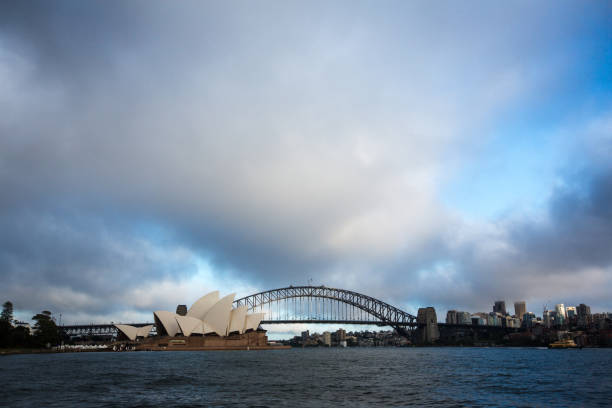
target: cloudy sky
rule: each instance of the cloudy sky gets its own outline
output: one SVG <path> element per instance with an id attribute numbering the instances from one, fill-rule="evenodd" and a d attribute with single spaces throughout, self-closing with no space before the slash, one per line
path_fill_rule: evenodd
<path id="1" fill-rule="evenodd" d="M 367 293 L 416 314 L 417 307 L 434 305 L 442 316 L 448 308 L 487 312 L 495 299 L 526 300 L 530 310 L 540 315 L 543 305 L 588 303 L 594 311 L 612 311 L 612 5 L 608 2 L 437 2 L 284 2 L 5 1 L 0 4 L 0 301 L 12 300 L 21 318 L 46 308 L 62 316 L 65 323 L 151 320 L 151 310 L 174 308 L 214 289 L 246 295 L 262 290 L 311 282 Z"/>

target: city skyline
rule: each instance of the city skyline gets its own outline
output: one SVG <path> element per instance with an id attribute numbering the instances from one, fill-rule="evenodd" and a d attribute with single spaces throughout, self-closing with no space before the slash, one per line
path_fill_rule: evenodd
<path id="1" fill-rule="evenodd" d="M 33 2 L 3 2 L 0 6 L 0 293 L 0 301 L 12 300 L 19 320 L 48 309 L 70 322 L 145 322 L 150 310 L 170 310 L 213 289 L 245 296 L 264 290 L 312 282 L 366 293 L 414 314 L 420 307 L 433 306 L 441 315 L 449 310 L 488 311 L 495 300 L 504 300 L 509 311 L 519 299 L 527 303 L 527 312 L 541 313 L 543 306 L 588 304 L 594 313 L 612 311 L 612 71 L 610 3 L 416 4 L 400 2 L 228 3 L 106 2 Z"/>

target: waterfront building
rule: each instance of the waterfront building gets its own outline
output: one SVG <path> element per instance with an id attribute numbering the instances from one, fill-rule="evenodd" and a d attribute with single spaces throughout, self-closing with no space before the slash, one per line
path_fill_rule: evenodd
<path id="1" fill-rule="evenodd" d="M 495 313 L 499 313 L 503 315 L 507 315 L 506 310 L 505 301 L 495 301 L 493 308 L 493 312 Z"/>
<path id="2" fill-rule="evenodd" d="M 335 341 L 338 343 L 342 343 L 342 342 L 346 343 L 346 332 L 344 329 L 340 328 L 334 333 Z"/>
<path id="3" fill-rule="evenodd" d="M 521 320 L 515 317 L 510 316 L 506 316 L 502 317 L 502 326 L 510 328 L 519 328 L 521 325 Z"/>
<path id="4" fill-rule="evenodd" d="M 503 321 L 504 321 L 506 315 L 498 312 L 496 313 L 490 313 L 490 316 L 492 316 L 492 324 L 490 325 L 497 326 L 502 326 L 504 325 Z"/>
<path id="5" fill-rule="evenodd" d="M 522 327 L 528 328 L 532 328 L 534 325 L 535 327 L 536 319 L 535 313 L 527 312 L 523 314 L 522 323 Z"/>
<path id="6" fill-rule="evenodd" d="M 457 311 L 455 310 L 448 310 L 446 318 L 446 324 L 456 324 L 467 325 L 472 324 L 470 312 Z"/>
<path id="7" fill-rule="evenodd" d="M 178 336 L 187 337 L 214 334 L 220 337 L 224 337 L 234 334 L 242 334 L 249 331 L 256 331 L 265 314 L 261 313 L 247 314 L 247 307 L 232 308 L 235 294 L 231 294 L 219 299 L 219 292 L 215 291 L 201 297 L 187 310 L 180 305 L 176 308 L 178 313 L 166 311 L 157 311 L 153 313 L 157 333 L 161 336 L 174 337 Z M 121 334 L 133 341 L 140 337 L 147 337 L 153 326 L 146 326 L 141 328 L 121 324 L 115 325 Z M 184 310 L 185 314 L 181 314 Z"/>
<path id="8" fill-rule="evenodd" d="M 523 316 L 526 312 L 526 302 L 524 301 L 516 301 L 514 304 L 515 313 L 515 317 L 521 320 L 522 320 Z"/>
<path id="9" fill-rule="evenodd" d="M 549 328 L 561 326 L 565 324 L 565 319 L 563 315 L 561 314 L 556 310 L 553 310 L 549 311 L 544 311 L 543 318 L 544 323 L 545 327 Z"/>
<path id="10" fill-rule="evenodd" d="M 322 338 L 323 344 L 328 347 L 331 346 L 331 333 L 327 331 L 323 333 Z"/>
<path id="11" fill-rule="evenodd" d="M 489 325 L 489 313 L 482 312 L 479 312 L 472 314 L 472 321 L 474 321 L 474 318 L 478 318 L 478 325 L 480 325 L 484 326 Z"/>
<path id="12" fill-rule="evenodd" d="M 471 324 L 471 316 L 469 312 L 457 312 L 457 324 L 467 325 Z"/>
<path id="13" fill-rule="evenodd" d="M 473 314 L 471 317 L 472 324 L 475 325 L 482 326 L 486 325 L 486 319 L 483 319 L 483 318 L 480 314 L 476 313 L 478 314 Z"/>
<path id="14" fill-rule="evenodd" d="M 544 326 L 544 327 L 549 328 L 552 326 L 552 319 L 553 321 L 552 315 L 551 317 L 552 312 L 545 309 L 543 312 L 542 318 Z"/>
<path id="15" fill-rule="evenodd" d="M 595 328 L 601 330 L 607 330 L 612 327 L 612 320 L 610 316 L 610 313 L 596 313 L 592 314 L 592 322 Z"/>

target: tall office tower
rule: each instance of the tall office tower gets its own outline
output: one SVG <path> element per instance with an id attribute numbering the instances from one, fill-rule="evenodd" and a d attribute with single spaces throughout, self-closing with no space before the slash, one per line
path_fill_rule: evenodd
<path id="1" fill-rule="evenodd" d="M 514 303 L 515 314 L 516 318 L 520 319 L 522 322 L 523 316 L 526 312 L 526 302 L 524 301 L 518 301 Z"/>
<path id="2" fill-rule="evenodd" d="M 577 316 L 577 314 L 576 307 L 572 306 L 568 306 L 567 308 L 566 306 L 566 314 L 568 318 L 569 319 Z"/>
<path id="3" fill-rule="evenodd" d="M 457 312 L 457 324 L 462 324 L 467 325 L 471 324 L 471 316 L 469 312 Z"/>
<path id="4" fill-rule="evenodd" d="M 522 327 L 530 328 L 534 326 L 536 321 L 536 317 L 534 313 L 528 312 L 526 312 L 523 316 Z"/>
<path id="5" fill-rule="evenodd" d="M 546 310 L 544 310 L 543 314 L 543 318 L 542 318 L 544 326 L 549 329 L 552 325 L 553 319 L 552 314 L 553 312 Z"/>
<path id="6" fill-rule="evenodd" d="M 495 301 L 494 307 L 493 308 L 493 312 L 496 313 L 502 313 L 500 314 L 505 315 L 507 314 L 506 312 L 505 301 Z"/>
<path id="7" fill-rule="evenodd" d="M 582 326 L 587 326 L 591 321 L 591 312 L 590 307 L 584 304 L 580 304 L 577 308 L 578 324 Z"/>
<path id="8" fill-rule="evenodd" d="M 558 316 L 563 316 L 561 317 L 566 318 L 567 317 L 564 304 L 556 304 L 555 308 L 555 312 L 556 310 Z"/>
<path id="9" fill-rule="evenodd" d="M 457 311 L 453 310 L 449 310 L 448 312 L 447 310 L 446 323 L 449 324 L 457 324 Z"/>

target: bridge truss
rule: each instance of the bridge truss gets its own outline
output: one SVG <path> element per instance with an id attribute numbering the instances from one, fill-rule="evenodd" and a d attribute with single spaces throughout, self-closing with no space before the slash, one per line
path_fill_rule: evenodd
<path id="1" fill-rule="evenodd" d="M 351 291 L 323 286 L 290 286 L 283 288 L 269 290 L 238 299 L 234 301 L 234 307 L 246 306 L 250 312 L 266 312 L 262 324 L 300 323 L 329 323 L 352 324 L 367 324 L 406 329 L 416 327 L 416 317 L 382 301 L 366 295 Z"/>
<path id="2" fill-rule="evenodd" d="M 378 299 L 352 291 L 322 286 L 291 286 L 258 293 L 235 300 L 234 307 L 247 306 L 249 312 L 266 312 L 262 324 L 307 323 L 353 324 L 367 325 L 390 326 L 401 331 L 416 327 L 416 317 Z M 84 325 L 68 325 L 59 327 L 65 334 L 71 337 L 113 337 L 117 335 L 117 328 L 112 324 L 86 324 Z M 133 323 L 129 325 L 140 327 L 154 323 Z M 154 326 L 150 335 L 156 335 L 156 327 Z"/>

